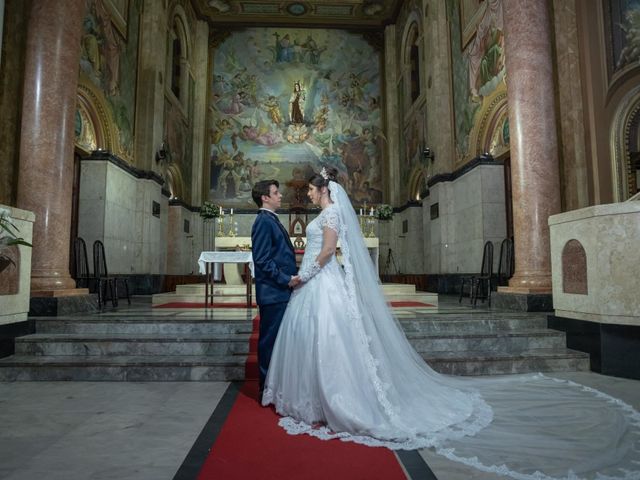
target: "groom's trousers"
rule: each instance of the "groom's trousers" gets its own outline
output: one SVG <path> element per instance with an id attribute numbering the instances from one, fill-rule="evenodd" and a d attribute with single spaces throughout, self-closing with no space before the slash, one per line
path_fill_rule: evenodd
<path id="1" fill-rule="evenodd" d="M 262 305 L 259 307 L 260 317 L 258 348 L 259 377 L 260 385 L 260 391 L 263 390 L 265 381 L 271 358 L 274 345 L 283 316 L 287 306 L 288 302 L 282 302 L 268 305 Z"/>

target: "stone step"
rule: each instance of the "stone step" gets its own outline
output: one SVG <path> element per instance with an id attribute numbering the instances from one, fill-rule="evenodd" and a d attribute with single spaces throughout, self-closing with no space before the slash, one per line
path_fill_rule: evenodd
<path id="1" fill-rule="evenodd" d="M 222 355 L 247 354 L 249 349 L 249 333 L 245 334 L 220 334 L 213 336 L 191 334 L 176 336 L 142 334 L 130 335 L 105 335 L 95 336 L 64 334 L 38 334 L 20 337 L 16 341 L 16 355 L 83 356 L 117 356 L 122 355 L 145 356 L 150 355 L 167 356 Z M 564 333 L 551 331 L 527 331 L 496 334 L 408 334 L 408 339 L 416 351 L 428 353 L 439 352 L 482 351 L 491 351 L 499 353 L 513 353 L 536 349 L 563 349 L 565 345 Z"/>
<path id="2" fill-rule="evenodd" d="M 429 332 L 436 333 L 440 332 L 481 333 L 526 330 L 539 330 L 546 329 L 547 323 L 546 318 L 476 318 L 474 315 L 473 319 L 466 318 L 446 317 L 436 317 L 430 316 L 423 318 L 403 318 L 399 320 L 402 327 L 407 334 L 422 332 Z"/>
<path id="3" fill-rule="evenodd" d="M 250 333 L 252 329 L 252 321 L 247 315 L 238 313 L 237 320 L 226 319 L 232 314 L 227 314 L 221 318 L 201 318 L 153 316 L 143 315 L 136 317 L 129 316 L 125 319 L 103 316 L 98 318 L 84 319 L 77 317 L 45 317 L 35 319 L 37 332 L 43 334 L 85 334 L 116 335 L 120 334 L 135 335 L 139 334 L 190 335 L 206 335 L 230 333 Z M 475 318 L 471 319 L 451 316 L 426 316 L 422 318 L 401 319 L 400 324 L 408 335 L 415 333 L 441 334 L 448 333 L 460 334 L 483 333 L 494 333 L 516 331 L 545 330 L 547 318 Z"/>
<path id="4" fill-rule="evenodd" d="M 433 369 L 441 373 L 453 375 L 468 376 L 487 375 L 516 374 L 542 372 L 577 371 L 590 371 L 590 365 L 589 354 L 572 350 L 566 349 L 542 350 L 533 350 L 511 354 L 498 354 L 494 352 L 475 352 L 477 351 L 425 354 L 421 355 Z"/>
<path id="5" fill-rule="evenodd" d="M 438 296 L 436 293 L 422 292 L 416 292 L 415 285 L 409 284 L 394 284 L 386 283 L 382 285 L 386 300 L 389 301 L 396 301 L 417 302 L 426 303 L 434 306 L 438 306 Z M 175 292 L 156 294 L 152 296 L 152 304 L 155 305 L 178 302 L 183 303 L 204 303 L 205 297 L 205 284 L 188 284 L 186 285 L 177 285 Z M 246 285 L 214 284 L 214 302 L 219 303 L 242 303 L 246 302 Z M 255 303 L 255 286 L 253 292 L 253 300 Z"/>
<path id="6" fill-rule="evenodd" d="M 243 381 L 246 356 L 170 356 L 166 357 L 148 356 L 79 357 L 75 356 L 15 356 L 0 359 L 0 381 Z M 497 354 L 493 352 L 478 352 L 474 351 L 428 354 L 422 356 L 433 369 L 441 373 L 455 375 L 489 375 L 563 371 L 589 371 L 589 359 L 587 354 L 566 349 L 562 350 L 532 350 L 515 354 Z"/>
<path id="7" fill-rule="evenodd" d="M 205 303 L 205 296 L 204 292 L 201 294 L 178 294 L 174 292 L 153 295 L 152 302 L 154 306 L 170 303 Z M 219 294 L 215 294 L 213 302 L 219 304 L 230 303 L 237 304 L 239 303 L 246 304 L 247 300 L 246 293 L 245 292 L 238 294 L 229 293 Z M 255 292 L 253 292 L 252 299 L 253 304 L 256 301 Z"/>
<path id="8" fill-rule="evenodd" d="M 500 333 L 450 334 L 435 333 L 425 334 L 408 333 L 407 337 L 416 352 L 428 354 L 438 352 L 487 351 L 498 353 L 516 353 L 541 349 L 564 349 L 566 345 L 565 335 L 561 332 L 557 332 L 549 330 L 516 331 Z"/>
<path id="9" fill-rule="evenodd" d="M 36 331 L 40 334 L 73 334 L 96 335 L 137 335 L 141 334 L 156 335 L 205 335 L 228 334 L 248 334 L 252 332 L 253 325 L 251 320 L 244 319 L 235 321 L 228 320 L 200 319 L 183 319 L 150 317 L 128 318 L 121 320 L 116 318 L 112 319 L 103 318 L 95 319 L 58 319 L 51 317 L 36 320 Z"/>
<path id="10" fill-rule="evenodd" d="M 242 284 L 241 285 L 221 284 L 216 283 L 214 286 L 214 295 L 241 295 L 246 294 L 246 285 Z M 179 295 L 205 295 L 205 284 L 201 283 L 199 284 L 177 285 L 176 288 L 175 293 Z M 253 289 L 255 292 L 255 285 Z"/>
<path id="11" fill-rule="evenodd" d="M 170 356 L 166 357 L 148 356 L 115 356 L 111 357 L 97 356 L 92 357 L 64 356 L 21 356 L 15 355 L 0 360 L 0 381 L 137 381 L 141 382 L 158 381 L 244 381 L 246 356 Z"/>
<path id="12" fill-rule="evenodd" d="M 181 336 L 165 336 L 149 335 L 121 336 L 108 335 L 97 337 L 89 337 L 82 335 L 36 335 L 21 337 L 16 339 L 15 350 L 16 355 L 55 356 L 195 356 L 224 356 L 240 354 L 247 355 L 249 351 L 249 334 L 223 334 L 207 337 L 199 335 Z"/>

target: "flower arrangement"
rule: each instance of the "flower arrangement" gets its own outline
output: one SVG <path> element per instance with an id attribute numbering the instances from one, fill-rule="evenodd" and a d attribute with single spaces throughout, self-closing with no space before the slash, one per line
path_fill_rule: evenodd
<path id="1" fill-rule="evenodd" d="M 390 220 L 393 216 L 393 208 L 391 205 L 385 204 L 381 204 L 376 207 L 375 212 L 375 216 L 380 220 Z"/>
<path id="2" fill-rule="evenodd" d="M 207 201 L 205 201 L 200 209 L 200 216 L 205 219 L 210 219 L 219 217 L 221 208 L 220 206 Z"/>

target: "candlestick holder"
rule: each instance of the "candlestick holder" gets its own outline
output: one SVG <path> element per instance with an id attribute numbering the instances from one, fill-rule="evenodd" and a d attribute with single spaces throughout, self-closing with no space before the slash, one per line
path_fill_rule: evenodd
<path id="1" fill-rule="evenodd" d="M 216 236 L 219 237 L 223 237 L 225 236 L 224 227 L 224 216 L 222 215 L 218 217 L 218 230 Z"/>
<path id="2" fill-rule="evenodd" d="M 376 218 L 374 217 L 370 217 L 367 221 L 367 222 L 369 226 L 369 231 L 366 236 L 368 238 L 373 238 L 376 236 L 375 233 Z"/>
<path id="3" fill-rule="evenodd" d="M 227 236 L 230 237 L 235 237 L 236 235 L 236 224 L 233 219 L 234 218 L 233 214 L 230 214 L 229 221 L 229 228 Z"/>

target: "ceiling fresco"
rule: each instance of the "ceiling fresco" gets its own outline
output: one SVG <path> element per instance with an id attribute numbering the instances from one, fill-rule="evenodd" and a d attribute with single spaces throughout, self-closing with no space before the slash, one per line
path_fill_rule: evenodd
<path id="1" fill-rule="evenodd" d="M 249 26 L 271 25 L 314 26 L 354 27 L 363 28 L 379 28 L 393 22 L 401 6 L 402 0 L 323 0 L 301 1 L 253 0 L 194 0 L 194 5 L 202 17 L 206 17 L 209 22 L 214 25 L 242 25 Z"/>

